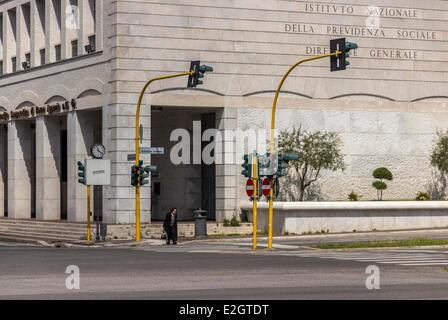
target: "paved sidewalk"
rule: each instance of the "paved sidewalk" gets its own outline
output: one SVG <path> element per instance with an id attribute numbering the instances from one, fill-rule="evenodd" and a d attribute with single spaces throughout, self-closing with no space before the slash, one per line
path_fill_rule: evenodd
<path id="1" fill-rule="evenodd" d="M 334 234 L 322 234 L 291 236 L 278 236 L 274 237 L 274 247 L 281 249 L 295 249 L 308 247 L 320 243 L 339 243 L 380 240 L 400 240 L 418 238 L 443 239 L 448 239 L 448 228 L 446 229 L 412 230 L 392 231 L 365 232 Z M 165 244 L 165 240 L 159 239 L 142 239 L 141 243 L 133 240 L 111 240 L 104 242 L 92 242 L 89 244 L 82 240 L 70 243 L 49 243 L 41 242 L 40 244 L 44 246 L 55 247 L 88 247 L 97 248 L 101 247 L 108 248 L 121 247 L 125 248 L 134 247 L 161 246 Z M 197 245 L 204 245 L 208 244 L 219 245 L 231 244 L 245 246 L 249 245 L 252 241 L 252 237 L 215 237 L 195 239 L 196 238 L 184 238 L 179 239 L 179 244 L 184 245 L 190 244 Z M 258 237 L 258 246 L 262 248 L 266 247 L 267 237 L 264 235 Z"/>

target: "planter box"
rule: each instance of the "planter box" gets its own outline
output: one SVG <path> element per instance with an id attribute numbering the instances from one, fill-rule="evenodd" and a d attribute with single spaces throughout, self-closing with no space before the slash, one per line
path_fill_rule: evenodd
<path id="1" fill-rule="evenodd" d="M 329 231 L 331 233 L 342 232 L 386 230 L 424 229 L 431 228 L 448 228 L 448 201 L 374 201 L 370 202 L 274 202 L 274 234 L 300 234 L 311 232 Z M 268 204 L 259 202 L 258 207 L 258 229 L 267 230 L 267 220 Z M 242 204 L 241 209 L 246 211 L 249 221 L 252 221 L 252 203 L 246 202 Z"/>

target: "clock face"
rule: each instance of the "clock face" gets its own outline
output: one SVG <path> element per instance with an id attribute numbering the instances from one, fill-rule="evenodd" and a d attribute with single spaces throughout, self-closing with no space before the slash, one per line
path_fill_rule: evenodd
<path id="1" fill-rule="evenodd" d="M 105 149 L 104 145 L 100 144 L 101 143 L 97 143 L 93 145 L 91 149 L 91 153 L 94 158 L 101 159 L 105 154 Z"/>

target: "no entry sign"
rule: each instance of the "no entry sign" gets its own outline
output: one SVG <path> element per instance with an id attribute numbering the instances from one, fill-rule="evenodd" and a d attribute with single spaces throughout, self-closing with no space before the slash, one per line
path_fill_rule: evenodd
<path id="1" fill-rule="evenodd" d="M 253 197 L 254 193 L 254 183 L 252 179 L 248 179 L 246 183 L 246 192 L 248 197 Z"/>
<path id="2" fill-rule="evenodd" d="M 263 178 L 262 185 L 262 191 L 263 195 L 267 197 L 268 195 L 269 197 L 270 191 L 270 180 L 269 178 L 265 178 L 264 180 Z"/>

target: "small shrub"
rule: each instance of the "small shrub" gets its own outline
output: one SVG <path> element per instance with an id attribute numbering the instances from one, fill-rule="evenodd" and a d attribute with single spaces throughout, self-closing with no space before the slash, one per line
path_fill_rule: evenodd
<path id="1" fill-rule="evenodd" d="M 393 180 L 393 176 L 391 172 L 386 168 L 385 167 L 382 167 L 375 169 L 373 173 L 373 176 L 376 180 L 372 184 L 373 187 L 377 190 L 378 200 L 383 200 L 383 191 L 387 189 L 387 185 L 383 180 L 391 181 Z"/>
<path id="2" fill-rule="evenodd" d="M 233 217 L 231 220 L 227 219 L 225 219 L 223 223 L 224 227 L 239 227 L 241 224 L 236 217 Z"/>
<path id="3" fill-rule="evenodd" d="M 383 180 L 387 180 L 389 181 L 393 180 L 393 176 L 391 172 L 386 168 L 385 167 L 381 167 L 376 169 L 375 169 L 373 173 L 373 177 L 377 179 Z"/>
<path id="4" fill-rule="evenodd" d="M 235 227 L 239 227 L 241 224 L 236 217 L 233 217 L 231 221 L 230 222 L 230 226 Z"/>
<path id="5" fill-rule="evenodd" d="M 353 191 L 348 195 L 348 200 L 351 201 L 359 201 L 362 197 L 362 196 L 358 194 Z"/>
<path id="6" fill-rule="evenodd" d="M 431 200 L 431 199 L 430 195 L 426 192 L 418 192 L 415 199 L 417 201 L 427 201 Z"/>

